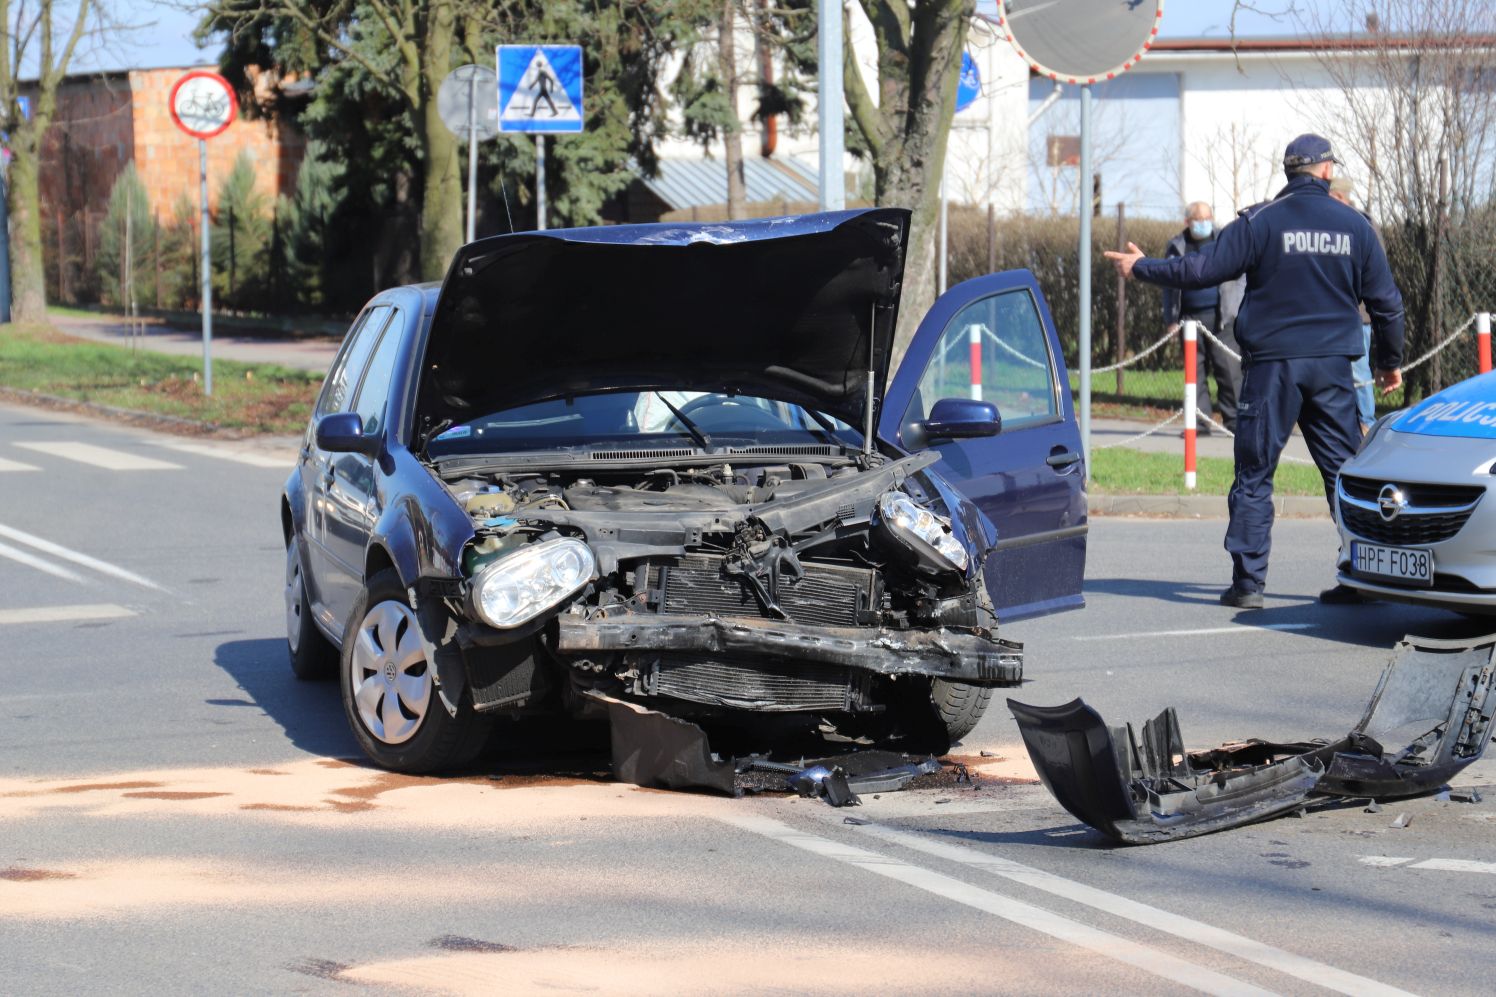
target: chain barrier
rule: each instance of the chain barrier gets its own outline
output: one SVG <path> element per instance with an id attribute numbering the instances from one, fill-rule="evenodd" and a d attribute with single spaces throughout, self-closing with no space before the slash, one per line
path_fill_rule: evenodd
<path id="1" fill-rule="evenodd" d="M 1134 365 L 1164 346 L 1174 338 L 1177 333 L 1166 331 L 1160 338 L 1142 351 L 1118 363 L 1100 367 L 1093 367 L 1091 373 L 1094 375 L 1108 373 Z"/>
<path id="2" fill-rule="evenodd" d="M 1401 368 L 1402 373 L 1406 373 L 1425 363 L 1450 345 L 1476 322 L 1478 315 L 1472 314 L 1462 325 L 1419 357 Z M 1226 344 L 1202 323 L 1197 323 L 1198 331 L 1237 361 L 1241 362 L 1241 355 Z M 1358 389 L 1375 384 L 1374 380 L 1354 382 L 1354 387 Z"/>
<path id="3" fill-rule="evenodd" d="M 1180 408 L 1165 419 L 1142 432 L 1122 440 L 1092 447 L 1093 451 L 1123 447 L 1151 436 L 1183 417 L 1184 409 Z"/>

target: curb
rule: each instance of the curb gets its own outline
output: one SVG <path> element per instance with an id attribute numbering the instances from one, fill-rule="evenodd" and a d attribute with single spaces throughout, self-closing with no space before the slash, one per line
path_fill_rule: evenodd
<path id="1" fill-rule="evenodd" d="M 1186 519 L 1228 519 L 1227 498 L 1223 495 L 1144 495 L 1091 493 L 1088 497 L 1088 512 L 1094 516 L 1125 516 Z M 1316 496 L 1284 496 L 1273 499 L 1276 516 L 1288 518 L 1330 518 L 1327 501 Z"/>

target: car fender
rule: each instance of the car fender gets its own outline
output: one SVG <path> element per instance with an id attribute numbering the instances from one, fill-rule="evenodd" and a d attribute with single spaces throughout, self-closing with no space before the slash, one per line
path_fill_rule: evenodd
<path id="1" fill-rule="evenodd" d="M 391 447 L 379 456 L 383 482 L 402 482 L 383 496 L 366 552 L 366 563 L 371 563 L 380 551 L 396 571 L 414 609 L 428 660 L 433 663 L 439 695 L 447 711 L 455 717 L 466 680 L 463 652 L 456 640 L 459 622 L 442 598 L 462 579 L 461 552 L 476 533 L 471 519 L 452 496 L 415 457 L 402 447 Z"/>

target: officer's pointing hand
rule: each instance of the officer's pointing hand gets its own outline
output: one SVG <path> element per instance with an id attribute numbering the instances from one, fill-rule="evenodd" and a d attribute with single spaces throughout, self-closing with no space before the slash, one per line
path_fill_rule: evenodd
<path id="1" fill-rule="evenodd" d="M 1104 255 L 1109 259 L 1113 261 L 1119 274 L 1126 279 L 1131 279 L 1134 264 L 1140 259 L 1144 258 L 1145 254 L 1132 242 L 1128 242 L 1126 252 L 1106 251 Z"/>
<path id="2" fill-rule="evenodd" d="M 1399 368 L 1389 370 L 1378 370 L 1375 374 L 1375 381 L 1384 396 L 1392 393 L 1402 386 L 1403 379 Z"/>

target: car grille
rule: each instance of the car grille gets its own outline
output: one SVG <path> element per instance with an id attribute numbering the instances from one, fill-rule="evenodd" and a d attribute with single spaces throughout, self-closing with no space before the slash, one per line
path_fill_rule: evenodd
<path id="1" fill-rule="evenodd" d="M 721 557 L 705 555 L 690 555 L 649 566 L 648 585 L 662 612 L 674 614 L 709 614 L 724 617 L 768 618 L 753 594 L 740 580 L 723 575 Z M 777 593 L 778 603 L 792 621 L 806 625 L 831 626 L 856 626 L 860 614 L 873 608 L 877 573 L 869 569 L 804 562 L 805 577 L 797 579 L 782 573 Z"/>
<path id="2" fill-rule="evenodd" d="M 1486 492 L 1483 486 L 1396 482 L 1390 482 L 1402 490 L 1412 505 L 1438 507 L 1463 507 L 1476 501 Z M 1383 479 L 1371 479 L 1344 475 L 1339 479 L 1341 488 L 1350 497 L 1375 503 L 1382 489 L 1389 482 Z"/>
<path id="3" fill-rule="evenodd" d="M 1465 525 L 1486 490 L 1479 486 L 1393 482 L 1406 496 L 1409 507 L 1390 521 L 1383 518 L 1376 505 L 1382 489 L 1390 482 L 1342 475 L 1338 483 L 1338 502 L 1343 524 L 1348 531 L 1369 541 L 1396 546 L 1423 546 L 1440 543 L 1454 537 Z"/>
<path id="4" fill-rule="evenodd" d="M 853 708 L 855 683 L 866 679 L 854 678 L 851 668 L 807 662 L 721 658 L 704 661 L 675 659 L 663 655 L 644 673 L 643 691 L 647 694 L 730 708 L 782 712 L 821 710 L 843 711 Z"/>

